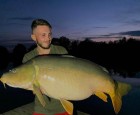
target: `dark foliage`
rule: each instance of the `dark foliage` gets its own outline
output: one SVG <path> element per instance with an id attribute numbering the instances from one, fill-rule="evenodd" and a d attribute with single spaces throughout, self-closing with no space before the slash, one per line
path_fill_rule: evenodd
<path id="1" fill-rule="evenodd" d="M 0 70 L 2 70 L 6 69 L 7 65 L 8 67 L 9 59 L 9 53 L 7 49 L 5 47 L 1 46 L 0 47 Z"/>
<path id="2" fill-rule="evenodd" d="M 12 53 L 13 58 L 12 56 L 13 61 L 12 59 L 14 67 L 18 66 L 23 63 L 22 62 L 23 57 L 27 51 L 26 52 L 26 47 L 22 44 L 17 44 L 13 50 L 13 55 Z"/>

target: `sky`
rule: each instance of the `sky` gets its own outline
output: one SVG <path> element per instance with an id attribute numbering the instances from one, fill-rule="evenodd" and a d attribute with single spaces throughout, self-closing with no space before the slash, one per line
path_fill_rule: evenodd
<path id="1" fill-rule="evenodd" d="M 9 46 L 18 43 L 26 43 L 26 44 L 31 42 L 31 36 L 30 38 L 31 30 L 30 26 L 33 20 L 37 18 L 41 18 L 45 19 L 50 22 L 53 28 L 53 37 L 60 38 L 58 37 L 64 36 L 70 39 L 75 39 L 82 40 L 85 38 L 91 38 L 97 41 L 106 41 L 107 39 L 112 40 L 118 39 L 122 36 L 136 36 L 139 40 L 140 32 L 140 0 L 0 0 L 0 45 L 5 45 Z"/>

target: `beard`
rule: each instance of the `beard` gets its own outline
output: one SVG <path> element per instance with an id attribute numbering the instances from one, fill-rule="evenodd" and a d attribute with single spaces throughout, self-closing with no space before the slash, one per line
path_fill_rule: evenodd
<path id="1" fill-rule="evenodd" d="M 44 49 L 49 49 L 51 45 L 51 42 L 46 43 L 48 44 L 44 43 L 41 43 L 37 42 L 37 45 Z"/>

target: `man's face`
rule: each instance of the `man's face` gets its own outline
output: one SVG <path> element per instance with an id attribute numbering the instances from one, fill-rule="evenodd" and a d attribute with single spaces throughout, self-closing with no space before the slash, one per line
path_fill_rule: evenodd
<path id="1" fill-rule="evenodd" d="M 41 26 L 36 26 L 38 27 L 33 30 L 32 39 L 36 42 L 38 46 L 44 49 L 49 49 L 50 47 L 51 42 L 52 38 L 52 34 L 51 30 L 48 26 L 44 25 L 39 25 Z"/>

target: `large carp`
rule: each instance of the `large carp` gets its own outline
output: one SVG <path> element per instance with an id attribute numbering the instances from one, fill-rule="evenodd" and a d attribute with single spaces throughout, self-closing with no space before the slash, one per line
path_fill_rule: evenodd
<path id="1" fill-rule="evenodd" d="M 109 95 L 112 101 L 113 106 L 116 114 L 120 111 L 122 104 L 122 96 L 126 94 L 129 90 L 130 89 L 130 85 L 123 83 L 118 82 L 113 80 L 106 69 L 95 63 L 88 60 L 83 59 L 69 56 L 39 56 L 18 67 L 13 69 L 6 73 L 4 73 L 0 80 L 5 84 L 6 84 L 12 87 L 21 88 L 28 90 L 32 90 L 34 94 L 36 94 L 42 105 L 45 106 L 45 102 L 43 98 L 42 94 L 44 94 L 50 97 L 60 100 L 65 110 L 70 114 L 72 114 L 73 110 L 73 104 L 68 100 L 83 100 L 91 96 L 91 95 L 95 95 L 97 96 L 104 101 L 107 102 L 107 94 Z"/>

